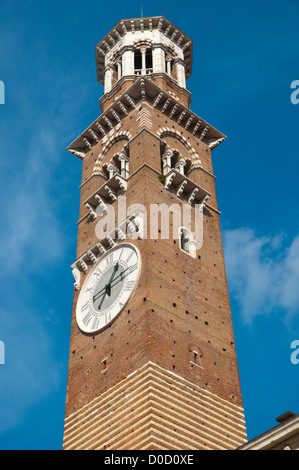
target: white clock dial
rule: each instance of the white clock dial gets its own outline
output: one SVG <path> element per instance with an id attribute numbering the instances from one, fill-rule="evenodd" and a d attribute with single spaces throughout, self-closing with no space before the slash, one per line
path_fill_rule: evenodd
<path id="1" fill-rule="evenodd" d="M 120 312 L 128 301 L 137 281 L 140 269 L 140 258 L 139 253 L 134 245 L 127 243 L 123 243 L 108 251 L 96 264 L 91 271 L 83 284 L 78 300 L 76 312 L 76 317 L 79 328 L 86 333 L 94 333 L 106 327 Z"/>

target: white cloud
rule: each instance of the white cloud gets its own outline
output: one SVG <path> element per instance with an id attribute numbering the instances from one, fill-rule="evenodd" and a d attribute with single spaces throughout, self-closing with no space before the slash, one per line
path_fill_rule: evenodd
<path id="1" fill-rule="evenodd" d="M 273 313 L 279 309 L 283 309 L 285 318 L 292 318 L 299 311 L 299 236 L 295 237 L 287 248 L 283 247 L 283 241 L 281 236 L 271 237 L 258 237 L 253 230 L 246 228 L 240 228 L 233 230 L 227 230 L 223 232 L 225 258 L 230 294 L 239 303 L 241 316 L 246 322 L 250 322 L 258 315 Z"/>
<path id="2" fill-rule="evenodd" d="M 0 251 L 0 259 L 3 263 L 9 253 L 14 262 L 8 265 L 9 269 L 18 269 L 24 260 L 28 261 L 29 257 L 34 263 L 34 259 L 56 259 L 55 254 L 59 256 L 62 245 L 62 236 L 60 224 L 58 218 L 55 214 L 56 204 L 52 197 L 51 187 L 53 176 L 53 156 L 55 152 L 53 145 L 54 138 L 49 130 L 46 134 L 42 128 L 36 135 L 37 143 L 34 148 L 24 149 L 23 161 L 18 160 L 19 168 L 13 180 L 4 181 L 7 203 L 3 208 L 1 216 L 2 220 L 2 241 Z"/>

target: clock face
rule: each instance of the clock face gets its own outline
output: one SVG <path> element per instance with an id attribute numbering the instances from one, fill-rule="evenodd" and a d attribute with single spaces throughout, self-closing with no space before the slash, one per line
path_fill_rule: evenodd
<path id="1" fill-rule="evenodd" d="M 106 327 L 120 312 L 128 301 L 137 281 L 140 269 L 140 260 L 139 253 L 134 245 L 123 243 L 111 249 L 106 255 L 99 260 L 87 277 L 82 287 L 77 304 L 76 317 L 79 328 L 86 333 L 94 333 Z"/>

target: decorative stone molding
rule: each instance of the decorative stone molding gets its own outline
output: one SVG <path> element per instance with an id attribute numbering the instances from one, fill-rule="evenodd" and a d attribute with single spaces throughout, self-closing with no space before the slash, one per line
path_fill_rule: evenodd
<path id="1" fill-rule="evenodd" d="M 170 112 L 169 117 L 172 118 L 176 111 L 179 105 L 177 102 L 172 108 Z"/>
<path id="2" fill-rule="evenodd" d="M 91 129 L 89 129 L 89 131 L 93 139 L 97 142 L 99 142 L 100 141 L 100 137 L 99 136 L 96 132 Z"/>
<path id="3" fill-rule="evenodd" d="M 186 160 L 182 158 L 182 159 L 179 160 L 175 166 L 176 170 L 177 168 L 178 170 L 181 174 L 184 174 L 184 167 L 185 167 L 187 162 L 186 161 Z"/>
<path id="4" fill-rule="evenodd" d="M 189 179 L 184 175 L 175 169 L 171 169 L 166 176 L 165 188 L 170 191 L 174 193 L 179 197 L 187 202 L 191 205 L 194 203 L 200 204 L 204 202 L 205 205 L 207 200 L 211 195 L 209 192 Z"/>
<path id="5" fill-rule="evenodd" d="M 97 215 L 95 211 L 89 203 L 85 203 L 85 207 L 88 209 L 89 213 L 93 219 L 96 219 L 97 217 Z"/>
<path id="6" fill-rule="evenodd" d="M 131 96 L 127 93 L 124 95 L 128 103 L 134 108 L 136 105 L 136 103 Z"/>
<path id="7" fill-rule="evenodd" d="M 83 137 L 83 141 L 90 150 L 92 148 L 92 144 L 91 143 L 86 137 Z"/>
<path id="8" fill-rule="evenodd" d="M 121 119 L 120 117 L 114 109 L 111 109 L 111 112 L 116 120 L 117 120 L 119 123 Z"/>
<path id="9" fill-rule="evenodd" d="M 162 112 L 164 113 L 168 107 L 170 102 L 171 102 L 171 98 L 168 98 L 165 102 L 162 108 Z"/>
<path id="10" fill-rule="evenodd" d="M 106 131 L 104 129 L 98 121 L 95 122 L 96 127 L 100 130 L 104 137 L 106 135 Z"/>
<path id="11" fill-rule="evenodd" d="M 111 137 L 105 142 L 105 146 L 103 147 L 102 151 L 97 158 L 93 169 L 93 174 L 98 173 L 102 168 L 102 162 L 105 156 L 110 149 L 117 141 L 124 140 L 127 142 L 133 137 L 129 131 L 120 131 L 115 134 L 115 135 Z M 125 145 L 123 150 L 125 149 L 126 145 Z"/>
<path id="12" fill-rule="evenodd" d="M 98 204 L 97 203 L 97 208 L 99 208 L 103 211 L 101 212 L 105 212 L 107 208 L 107 203 L 105 199 L 98 194 L 95 194 L 94 198 Z"/>
<path id="13" fill-rule="evenodd" d="M 95 264 L 97 260 L 97 258 L 92 251 L 89 250 L 88 253 L 87 253 L 92 263 Z"/>
<path id="14" fill-rule="evenodd" d="M 115 165 L 114 165 L 110 162 L 106 167 L 109 174 L 109 179 L 110 179 L 119 172 Z"/>
<path id="15" fill-rule="evenodd" d="M 203 141 L 204 138 L 209 128 L 209 127 L 210 126 L 206 125 L 202 132 L 200 136 L 200 140 Z"/>
<path id="16" fill-rule="evenodd" d="M 170 127 L 164 128 L 164 127 L 160 129 L 157 133 L 161 141 L 163 137 L 168 135 L 173 137 L 179 140 L 186 148 L 189 154 L 191 154 L 193 158 L 193 161 L 198 160 L 200 163 L 199 157 L 196 151 L 191 145 L 186 138 L 186 137 L 181 135 L 179 131 L 169 128 Z M 167 145 L 166 142 L 165 145 Z"/>
<path id="17" fill-rule="evenodd" d="M 74 285 L 75 290 L 79 290 L 80 286 L 80 271 L 77 266 L 74 266 L 72 270 L 73 275 L 75 280 Z"/>
<path id="18" fill-rule="evenodd" d="M 193 120 L 194 119 L 194 115 L 191 115 L 185 125 L 185 129 L 189 129 L 188 128 Z"/>
<path id="19" fill-rule="evenodd" d="M 161 91 L 156 97 L 154 102 L 153 104 L 155 108 L 158 105 L 164 94 L 165 93 Z"/>
<path id="20" fill-rule="evenodd" d="M 114 175 L 86 200 L 84 201 L 84 205 L 88 208 L 89 212 L 93 218 L 93 219 L 97 219 L 98 214 L 102 214 L 107 208 L 107 204 L 113 203 L 117 198 L 119 196 L 125 192 L 127 188 L 127 182 L 125 178 L 118 174 L 114 174 Z"/>
<path id="21" fill-rule="evenodd" d="M 209 146 L 211 150 L 213 149 L 225 140 L 225 138 L 221 138 L 215 141 L 211 141 L 213 142 L 209 143 Z"/>
<path id="22" fill-rule="evenodd" d="M 193 188 L 195 189 L 191 190 L 187 197 L 187 200 L 188 204 L 192 205 L 193 201 L 194 201 L 195 197 L 199 190 L 198 188 Z"/>
<path id="23" fill-rule="evenodd" d="M 88 269 L 88 266 L 93 265 L 97 262 L 99 258 L 108 252 L 112 247 L 126 239 L 127 234 L 129 238 L 137 238 L 142 239 L 145 235 L 145 219 L 144 214 L 141 210 L 136 210 L 117 226 L 113 233 L 107 235 L 106 237 L 95 244 L 79 257 L 71 266 L 73 275 L 75 280 L 74 285 L 75 290 L 79 290 L 80 286 L 80 280 L 82 272 L 86 273 Z"/>
<path id="24" fill-rule="evenodd" d="M 127 115 L 128 114 L 128 110 L 127 109 L 121 101 L 118 101 L 117 103 L 121 110 L 124 115 Z"/>
<path id="25" fill-rule="evenodd" d="M 115 131 L 120 122 L 121 117 L 120 113 L 126 114 L 136 106 L 137 102 L 141 100 L 152 104 L 155 108 L 159 109 L 180 125 L 189 132 L 198 137 L 212 150 L 227 138 L 199 117 L 192 113 L 190 109 L 184 106 L 173 93 L 167 93 L 152 81 L 145 76 L 143 76 L 135 81 L 133 85 L 110 106 L 99 118 L 71 144 L 66 148 L 69 152 L 81 158 L 98 143 L 99 139 L 98 130 L 103 136 L 102 143 L 107 145 L 113 137 Z M 157 131 L 158 135 L 162 134 L 164 129 Z M 186 145 L 191 147 L 189 143 L 186 139 Z M 196 153 L 193 148 L 191 153 Z M 168 75 L 164 74 L 165 78 Z"/>
<path id="26" fill-rule="evenodd" d="M 187 112 L 187 111 L 185 108 L 180 114 L 178 117 L 177 122 L 179 125 L 180 123 Z"/>
<path id="27" fill-rule="evenodd" d="M 186 187 L 187 182 L 188 181 L 184 180 L 180 183 L 179 183 L 176 189 L 176 194 L 179 198 L 180 197 L 182 193 L 183 195 L 184 189 L 185 185 Z"/>
<path id="28" fill-rule="evenodd" d="M 139 127 L 144 128 L 151 130 L 153 126 L 152 121 L 152 117 L 150 112 L 146 107 L 142 107 L 138 112 L 138 116 L 137 121 L 139 121 Z"/>

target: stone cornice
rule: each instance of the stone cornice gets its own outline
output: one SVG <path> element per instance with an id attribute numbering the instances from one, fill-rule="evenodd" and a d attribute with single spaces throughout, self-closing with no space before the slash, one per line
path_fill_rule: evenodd
<path id="1" fill-rule="evenodd" d="M 142 76 L 137 80 L 104 112 L 67 147 L 67 151 L 77 156 L 82 159 L 96 144 L 113 136 L 114 132 L 119 130 L 122 125 L 121 120 L 141 101 L 146 100 L 161 112 L 165 114 L 170 118 L 177 122 L 183 128 L 197 137 L 211 149 L 213 149 L 227 138 L 224 135 L 181 103 L 179 99 L 173 94 L 168 93 L 146 77 Z"/>
<path id="2" fill-rule="evenodd" d="M 162 72 L 156 73 L 156 72 L 150 74 L 146 76 L 147 80 L 153 81 L 161 78 L 165 80 L 169 86 L 179 93 L 185 95 L 189 104 L 191 101 L 191 93 L 185 88 L 179 86 L 174 78 L 169 76 L 166 72 Z M 110 92 L 104 94 L 99 100 L 100 104 L 100 109 L 103 109 L 103 106 L 106 101 L 111 99 L 122 87 L 125 82 L 129 81 L 133 82 L 140 79 L 140 76 L 132 75 L 126 75 L 116 82 L 116 83 L 110 91 Z M 179 59 L 176 63 L 180 63 Z"/>
<path id="3" fill-rule="evenodd" d="M 299 415 L 294 416 L 296 417 L 290 419 L 285 422 L 278 425 L 266 432 L 255 438 L 243 445 L 236 450 L 271 450 L 271 448 L 280 444 L 286 443 L 291 437 L 295 435 L 299 435 Z"/>

